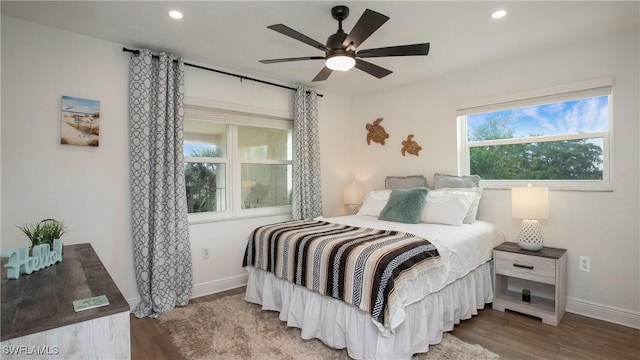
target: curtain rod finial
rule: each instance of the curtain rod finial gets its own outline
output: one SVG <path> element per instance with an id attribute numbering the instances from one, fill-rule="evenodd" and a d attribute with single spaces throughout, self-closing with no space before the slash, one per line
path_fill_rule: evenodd
<path id="1" fill-rule="evenodd" d="M 139 56 L 140 52 L 139 50 L 132 50 L 125 47 L 123 47 L 123 52 L 130 52 L 137 56 L 138 54 Z"/>

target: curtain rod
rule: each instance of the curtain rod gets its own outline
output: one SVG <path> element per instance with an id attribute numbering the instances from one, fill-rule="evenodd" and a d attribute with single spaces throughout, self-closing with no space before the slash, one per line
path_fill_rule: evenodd
<path id="1" fill-rule="evenodd" d="M 287 86 L 262 80 L 254 78 L 236 74 L 214 69 L 198 65 L 184 62 L 184 65 L 194 67 L 199 69 L 206 70 L 222 74 L 239 78 L 242 80 L 249 80 L 269 85 L 287 89 L 297 91 L 297 89 L 292 87 Z M 134 50 L 123 47 L 123 52 L 130 52 L 136 55 L 139 55 L 139 50 Z M 317 93 L 317 97 L 323 97 L 323 94 Z M 157 55 L 153 55 L 153 57 L 157 57 Z M 306 92 L 309 93 L 309 91 Z"/>

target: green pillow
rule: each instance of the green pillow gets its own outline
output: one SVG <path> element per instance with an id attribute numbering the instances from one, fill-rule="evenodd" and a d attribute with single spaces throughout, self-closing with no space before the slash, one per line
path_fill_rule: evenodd
<path id="1" fill-rule="evenodd" d="M 377 219 L 397 222 L 414 224 L 419 223 L 428 192 L 428 188 L 420 187 L 421 188 L 405 189 L 394 189 L 391 193 L 388 201 Z"/>

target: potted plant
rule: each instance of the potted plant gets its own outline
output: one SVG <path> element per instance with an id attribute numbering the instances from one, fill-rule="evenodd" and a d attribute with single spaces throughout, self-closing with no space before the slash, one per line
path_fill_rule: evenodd
<path id="1" fill-rule="evenodd" d="M 32 246 L 43 244 L 48 244 L 51 248 L 53 244 L 53 240 L 58 239 L 67 231 L 67 227 L 65 226 L 64 222 L 53 219 L 45 219 L 36 224 L 26 224 L 22 226 L 17 226 L 31 241 Z"/>

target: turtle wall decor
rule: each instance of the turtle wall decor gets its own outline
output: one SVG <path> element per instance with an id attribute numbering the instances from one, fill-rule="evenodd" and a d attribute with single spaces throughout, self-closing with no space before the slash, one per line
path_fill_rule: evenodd
<path id="1" fill-rule="evenodd" d="M 384 127 L 379 124 L 383 121 L 383 118 L 378 118 L 371 124 L 367 123 L 365 127 L 368 132 L 367 135 L 367 144 L 370 145 L 371 141 L 377 142 L 384 146 L 385 144 L 385 139 L 389 138 L 389 134 L 385 131 Z"/>
<path id="2" fill-rule="evenodd" d="M 401 152 L 404 157 L 406 152 L 407 153 L 414 155 L 419 156 L 419 151 L 423 149 L 422 148 L 417 142 L 413 140 L 414 136 L 413 134 L 409 134 L 406 140 L 402 141 L 402 147 Z"/>

